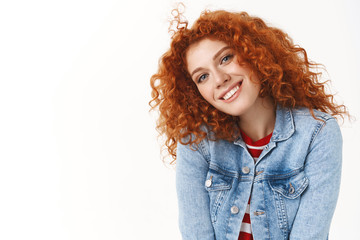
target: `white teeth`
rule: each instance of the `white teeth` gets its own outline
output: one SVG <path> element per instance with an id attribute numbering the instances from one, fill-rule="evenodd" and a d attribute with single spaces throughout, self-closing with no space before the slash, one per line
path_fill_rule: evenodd
<path id="1" fill-rule="evenodd" d="M 227 93 L 225 94 L 223 98 L 225 99 L 223 100 L 226 100 L 233 96 L 237 91 L 237 89 L 238 91 L 240 87 L 239 86 L 238 84 L 236 87 L 235 87 Z"/>

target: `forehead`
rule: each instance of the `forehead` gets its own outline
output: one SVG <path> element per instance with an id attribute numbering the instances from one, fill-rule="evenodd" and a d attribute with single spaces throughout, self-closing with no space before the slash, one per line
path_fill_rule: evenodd
<path id="1" fill-rule="evenodd" d="M 211 61 L 218 51 L 227 46 L 229 46 L 224 42 L 220 41 L 206 38 L 199 41 L 195 43 L 191 44 L 186 52 L 186 58 L 188 70 L 190 70 L 197 67 L 203 63 L 204 64 L 209 61 Z"/>

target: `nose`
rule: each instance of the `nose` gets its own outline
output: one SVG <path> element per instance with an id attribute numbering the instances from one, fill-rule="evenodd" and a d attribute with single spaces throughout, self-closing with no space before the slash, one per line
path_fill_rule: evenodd
<path id="1" fill-rule="evenodd" d="M 229 81 L 230 79 L 230 75 L 225 72 L 221 70 L 217 70 L 215 71 L 214 72 L 214 76 L 216 87 L 219 88 L 225 83 Z"/>

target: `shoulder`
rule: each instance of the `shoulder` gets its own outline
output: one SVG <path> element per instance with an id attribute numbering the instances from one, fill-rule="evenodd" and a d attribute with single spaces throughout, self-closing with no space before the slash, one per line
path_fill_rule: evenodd
<path id="1" fill-rule="evenodd" d="M 298 132 L 306 132 L 311 133 L 312 137 L 311 138 L 311 142 L 315 141 L 320 136 L 322 139 L 327 138 L 333 138 L 334 141 L 342 141 L 341 134 L 339 125 L 336 119 L 330 114 L 313 109 L 313 116 L 310 110 L 306 108 L 299 108 L 295 109 L 292 109 L 295 127 Z"/>
<path id="2" fill-rule="evenodd" d="M 179 141 L 178 140 L 177 147 L 177 162 L 181 161 L 185 159 L 200 158 L 204 159 L 207 162 L 209 162 L 209 138 L 211 133 L 207 127 L 205 126 L 201 126 L 201 130 L 205 132 L 206 133 L 206 137 L 197 143 L 195 134 L 190 134 Z"/>
<path id="3" fill-rule="evenodd" d="M 197 158 L 201 162 L 207 162 L 208 165 L 215 159 L 222 159 L 226 156 L 237 151 L 237 145 L 230 141 L 222 139 L 216 139 L 215 134 L 209 127 L 202 126 L 202 130 L 206 133 L 206 137 L 200 140 L 201 141 L 196 141 L 196 136 L 193 134 L 188 135 L 186 138 L 182 138 L 177 145 L 177 164 L 181 161 L 188 161 L 189 163 L 197 160 L 192 160 Z"/>
<path id="4" fill-rule="evenodd" d="M 327 113 L 319 111 L 315 109 L 312 109 L 314 116 L 311 114 L 311 110 L 307 108 L 304 107 L 292 109 L 293 117 L 298 121 L 310 121 L 317 122 L 322 121 L 320 122 L 326 121 L 330 119 L 335 119 L 334 117 Z M 314 117 L 315 115 L 315 119 Z"/>

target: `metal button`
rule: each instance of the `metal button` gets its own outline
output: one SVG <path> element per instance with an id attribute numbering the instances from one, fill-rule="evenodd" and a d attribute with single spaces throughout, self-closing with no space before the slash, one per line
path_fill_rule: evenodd
<path id="1" fill-rule="evenodd" d="M 207 187 L 211 187 L 212 183 L 212 181 L 213 180 L 210 179 L 206 180 L 205 185 Z"/>
<path id="2" fill-rule="evenodd" d="M 247 167 L 243 167 L 242 170 L 242 171 L 244 174 L 248 174 L 250 172 L 250 168 L 246 166 Z"/>
<path id="3" fill-rule="evenodd" d="M 212 183 L 212 180 L 213 176 L 211 175 L 209 179 L 205 181 L 205 186 L 207 187 L 211 187 Z"/>
<path id="4" fill-rule="evenodd" d="M 232 214 L 236 214 L 240 211 L 239 210 L 237 206 L 232 206 L 231 208 L 231 212 Z"/>
<path id="5" fill-rule="evenodd" d="M 254 215 L 257 216 L 261 215 L 265 213 L 264 211 L 256 211 L 255 210 Z"/>
<path id="6" fill-rule="evenodd" d="M 289 193 L 292 194 L 295 192 L 295 188 L 293 187 L 291 183 L 290 184 Z"/>

